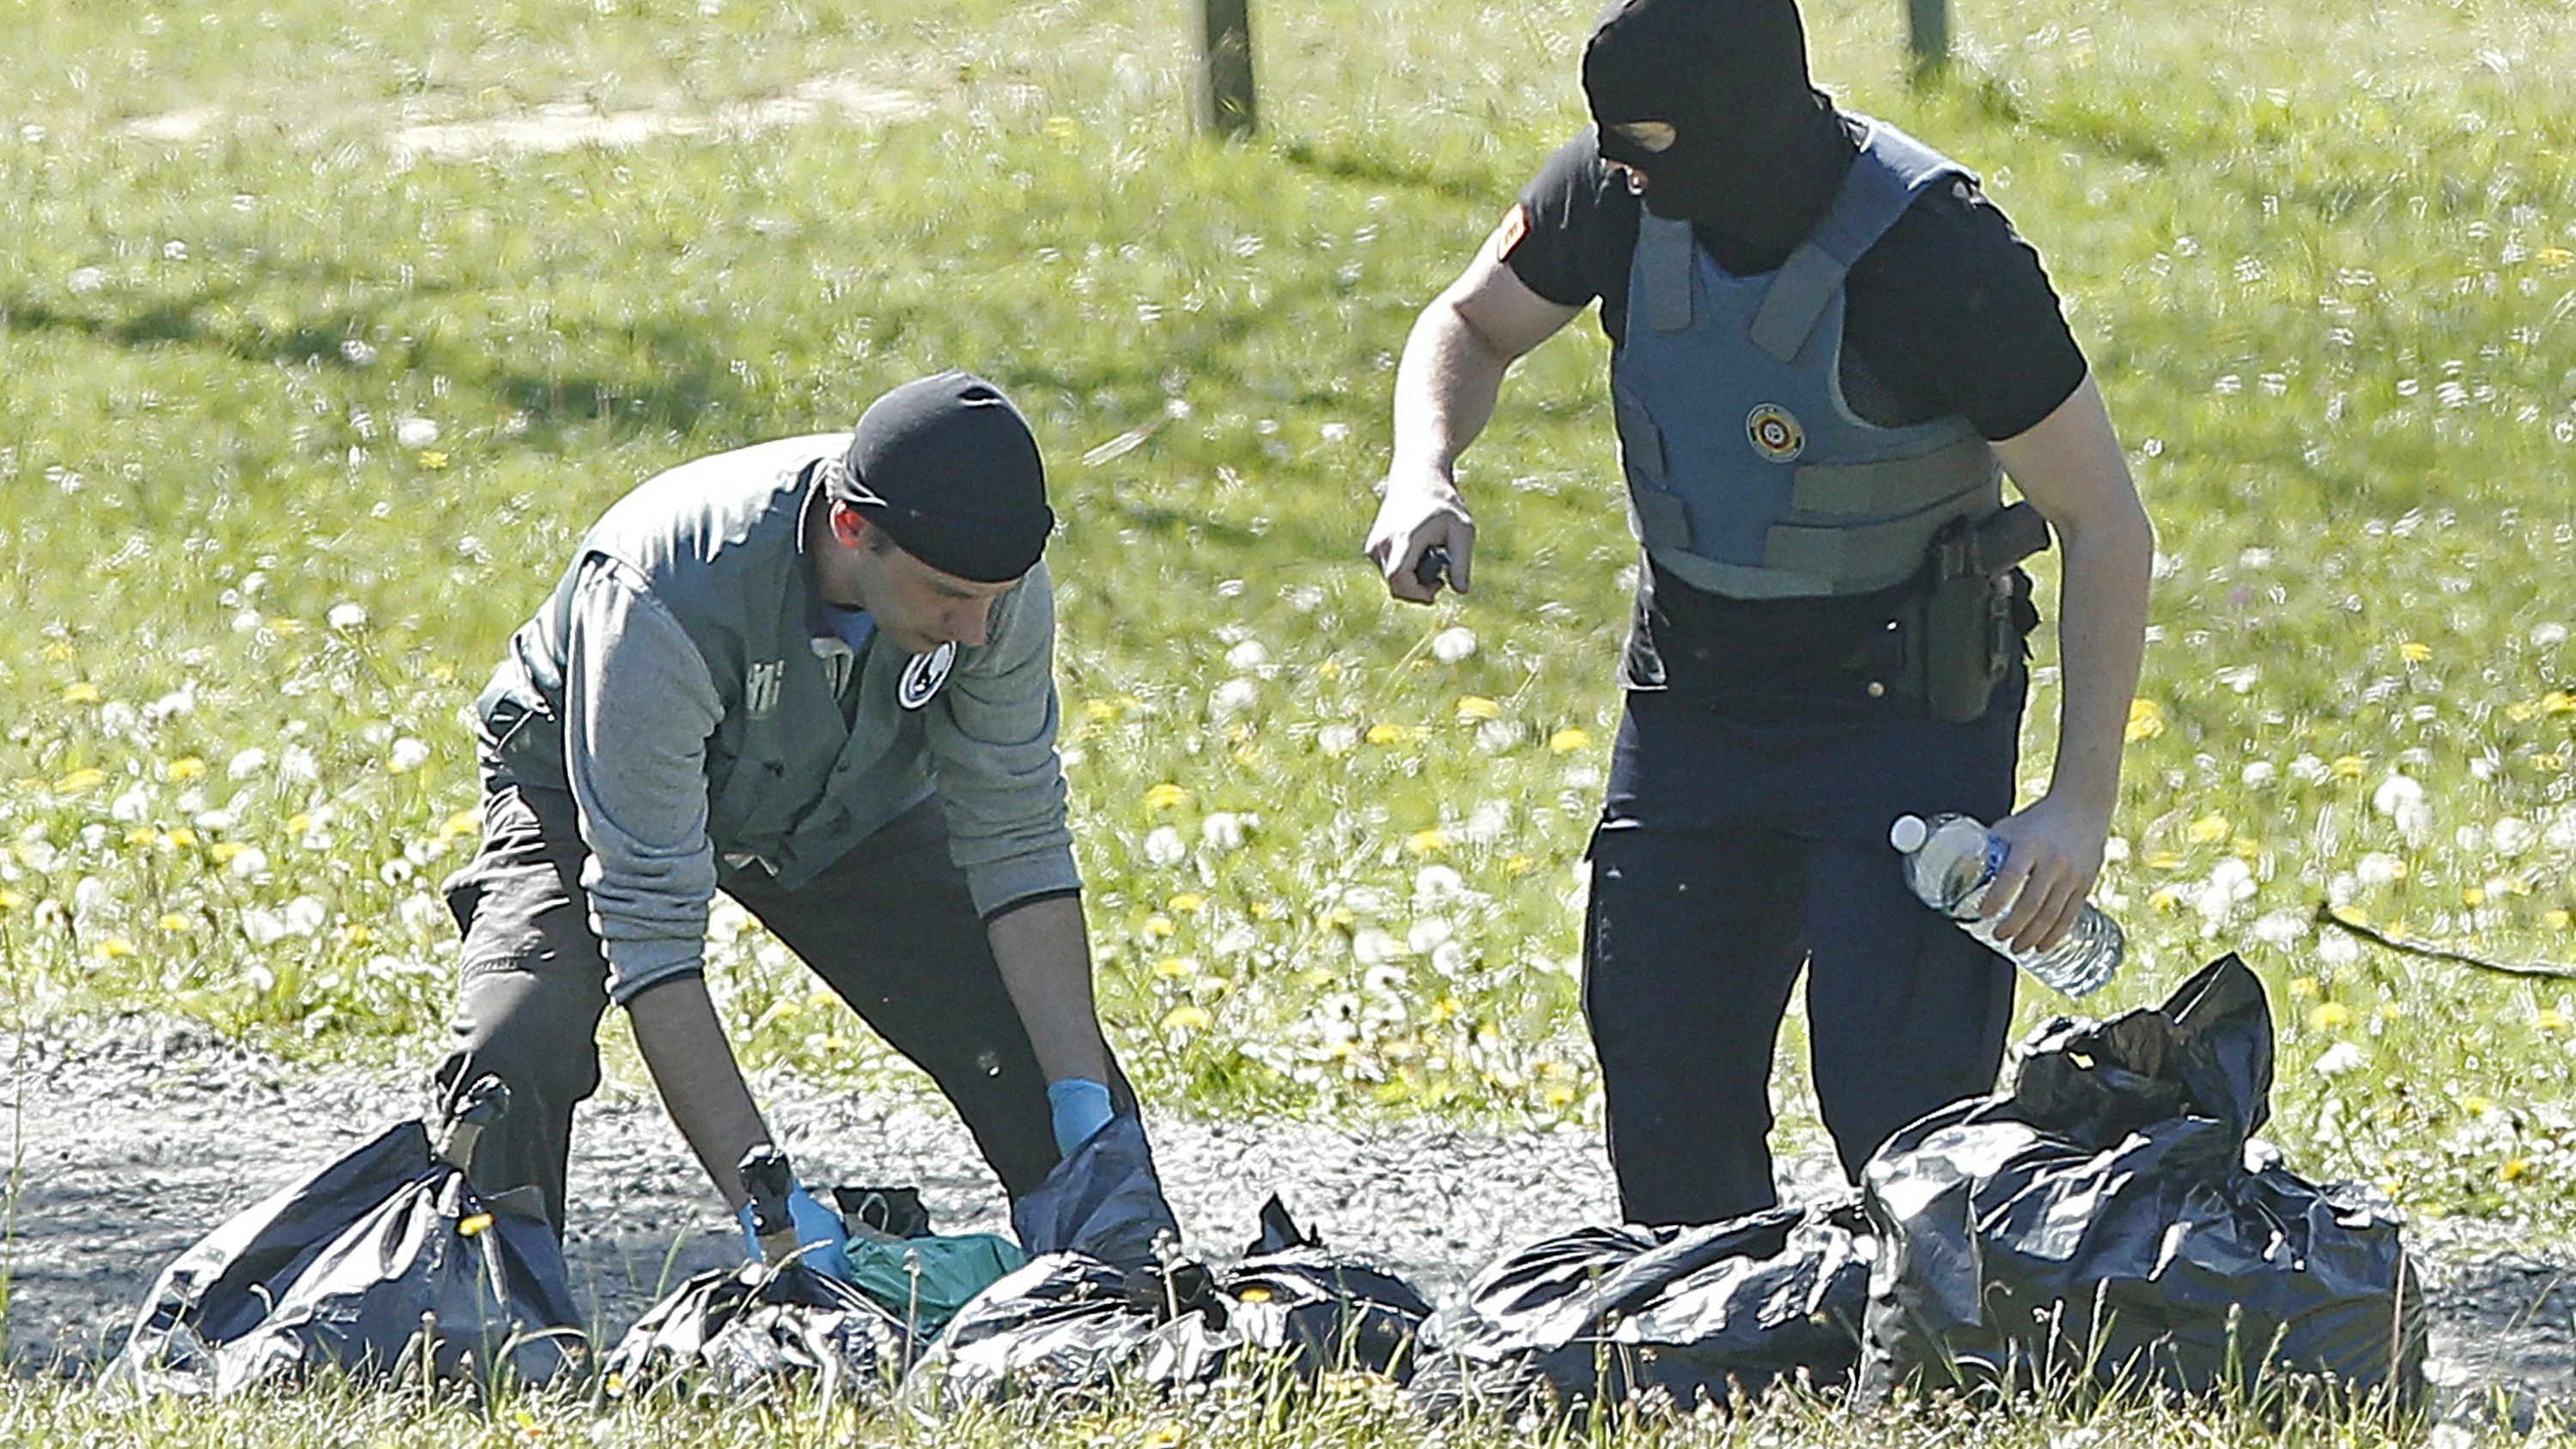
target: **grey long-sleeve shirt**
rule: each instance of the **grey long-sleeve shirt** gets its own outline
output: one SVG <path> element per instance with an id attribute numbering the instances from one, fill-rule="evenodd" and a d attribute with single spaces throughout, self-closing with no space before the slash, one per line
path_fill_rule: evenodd
<path id="1" fill-rule="evenodd" d="M 705 661 L 678 620 L 625 564 L 593 555 L 574 581 L 564 667 L 564 766 L 591 854 L 582 879 L 610 965 L 612 999 L 622 1003 L 653 984 L 700 968 L 708 908 L 717 883 L 716 849 L 707 832 L 706 746 L 725 710 Z M 979 909 L 989 917 L 1020 902 L 1079 888 L 1064 817 L 1064 788 L 1053 742 L 1058 718 L 1050 676 L 1053 610 L 1043 567 L 997 607 L 987 645 L 964 654 L 925 720 L 933 784 L 948 817 L 953 852 Z"/>

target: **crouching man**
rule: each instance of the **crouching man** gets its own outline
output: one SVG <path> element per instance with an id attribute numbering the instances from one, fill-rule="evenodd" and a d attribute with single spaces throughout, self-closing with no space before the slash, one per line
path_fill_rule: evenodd
<path id="1" fill-rule="evenodd" d="M 741 1076 L 702 977 L 702 947 L 712 894 L 730 894 L 949 1097 L 1016 1205 L 1078 1146 L 1136 1107 L 1100 1033 L 1058 753 L 1051 593 L 1041 554 L 1052 525 L 1039 450 L 1021 414 L 984 379 L 953 371 L 899 386 L 866 409 L 853 434 L 792 437 L 711 456 L 650 478 L 592 527 L 549 600 L 517 633 L 478 704 L 486 815 L 483 849 L 446 887 L 465 940 L 443 1091 L 493 1072 L 511 1087 L 511 1111 L 478 1145 L 471 1174 L 488 1191 L 534 1184 L 561 1234 L 572 1113 L 600 1082 L 595 1029 L 609 1003 L 622 1005 L 667 1110 L 729 1205 L 746 1211 L 735 1164 L 771 1136 Z M 801 1239 L 838 1247 L 837 1219 L 800 1187 L 792 1201 Z"/>

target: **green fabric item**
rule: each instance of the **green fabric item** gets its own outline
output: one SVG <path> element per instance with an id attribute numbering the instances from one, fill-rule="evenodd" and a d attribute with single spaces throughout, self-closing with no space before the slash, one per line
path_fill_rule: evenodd
<path id="1" fill-rule="evenodd" d="M 851 1238 L 846 1245 L 853 1286 L 928 1337 L 938 1334 L 963 1305 L 990 1284 L 1027 1263 L 1026 1254 L 1009 1239 L 988 1233 L 886 1240 Z"/>

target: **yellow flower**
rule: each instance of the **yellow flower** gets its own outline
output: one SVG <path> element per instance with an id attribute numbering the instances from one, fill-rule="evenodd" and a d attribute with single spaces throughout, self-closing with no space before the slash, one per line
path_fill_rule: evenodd
<path id="1" fill-rule="evenodd" d="M 1266 900 L 1259 900 L 1251 903 L 1247 910 L 1254 920 L 1268 921 L 1277 918 L 1281 913 L 1280 908 L 1273 902 Z"/>
<path id="2" fill-rule="evenodd" d="M 369 926 L 359 923 L 348 923 L 339 933 L 340 941 L 345 945 L 353 947 L 366 946 L 374 940 L 374 933 Z"/>
<path id="3" fill-rule="evenodd" d="M 2181 857 L 2177 854 L 2168 851 L 2151 854 L 2146 863 L 2151 869 L 2168 870 L 2178 868 L 2182 863 Z"/>
<path id="4" fill-rule="evenodd" d="M 97 703 L 101 698 L 101 692 L 95 684 L 88 681 L 81 681 L 68 686 L 62 694 L 63 702 L 71 704 L 86 704 Z"/>
<path id="5" fill-rule="evenodd" d="M 202 777 L 207 773 L 206 763 L 200 758 L 193 756 L 185 756 L 170 761 L 165 768 L 165 778 L 172 782 L 184 782 Z"/>
<path id="6" fill-rule="evenodd" d="M 2484 904 L 2486 897 L 2486 893 L 2481 887 L 2471 886 L 2463 889 L 2461 893 L 2463 902 L 2466 906 L 2475 907 Z"/>
<path id="7" fill-rule="evenodd" d="M 2308 1024 L 2311 1030 L 2325 1032 L 2338 1030 L 2350 1025 L 2352 1018 L 2352 1012 L 2342 1004 L 2334 1002 L 2323 1002 L 2308 1013 Z"/>
<path id="8" fill-rule="evenodd" d="M 438 450 L 425 450 L 418 455 L 420 464 L 426 469 L 435 470 L 444 469 L 448 465 L 449 457 L 446 452 Z"/>
<path id="9" fill-rule="evenodd" d="M 111 935 L 100 941 L 95 949 L 98 955 L 103 958 L 112 960 L 134 955 L 136 948 L 130 940 L 120 935 Z"/>
<path id="10" fill-rule="evenodd" d="M 2552 246 L 2539 249 L 2533 256 L 2533 260 L 2539 264 L 2553 269 L 2564 268 L 2576 262 L 2576 253 L 2566 248 Z"/>
<path id="11" fill-rule="evenodd" d="M 1168 916 L 1160 913 L 1148 915 L 1140 927 L 1147 936 L 1157 939 L 1166 938 L 1174 934 L 1175 929 L 1174 924 Z"/>
<path id="12" fill-rule="evenodd" d="M 76 656 L 76 651 L 67 643 L 59 640 L 47 644 L 41 652 L 42 658 L 49 662 L 58 663 L 70 663 Z"/>
<path id="13" fill-rule="evenodd" d="M 198 836 L 192 828 L 180 827 L 169 832 L 160 839 L 167 848 L 180 849 L 193 848 L 198 842 Z"/>
<path id="14" fill-rule="evenodd" d="M 1562 755 L 1583 750 L 1591 744 L 1591 737 L 1588 731 L 1579 726 L 1569 726 L 1557 730 L 1549 737 L 1548 748 L 1553 753 Z"/>
<path id="15" fill-rule="evenodd" d="M 233 841 L 221 841 L 212 846 L 210 852 L 212 859 L 218 864 L 227 864 L 240 855 L 248 848 L 243 842 Z"/>
<path id="16" fill-rule="evenodd" d="M 2524 722 L 2535 716 L 2539 711 L 2539 707 L 2535 702 L 2518 700 L 2510 703 L 2505 707 L 2509 719 L 2515 722 Z"/>
<path id="17" fill-rule="evenodd" d="M 1536 865 L 1534 858 L 1525 854 L 1518 854 L 1505 859 L 1504 868 L 1507 874 L 1515 876 L 1526 873 Z"/>
<path id="18" fill-rule="evenodd" d="M 1154 968 L 1155 976 L 1166 979 L 1178 979 L 1191 975 L 1195 969 L 1194 963 L 1186 958 L 1168 957 L 1159 961 Z"/>
<path id="19" fill-rule="evenodd" d="M 176 933 L 188 930 L 192 923 L 189 918 L 181 914 L 173 912 L 161 915 L 156 923 L 163 932 Z"/>
<path id="20" fill-rule="evenodd" d="M 2290 979 L 2287 988 L 2293 997 L 2303 998 L 2316 995 L 2319 989 L 2318 979 L 2311 975 L 2303 975 Z"/>
<path id="21" fill-rule="evenodd" d="M 86 767 L 70 772 L 58 782 L 56 788 L 61 793 L 77 793 L 91 789 L 105 782 L 107 776 L 104 770 L 94 767 Z"/>
<path id="22" fill-rule="evenodd" d="M 2529 1165 L 2526 1159 L 2518 1155 L 2507 1160 L 2500 1169 L 2498 1175 L 2501 1182 L 2511 1183 L 2523 1177 L 2529 1172 Z"/>
<path id="23" fill-rule="evenodd" d="M 2242 835 L 2233 837 L 2229 847 L 2231 853 L 2250 862 L 2259 859 L 2262 853 L 2262 843 L 2253 837 Z"/>
<path id="24" fill-rule="evenodd" d="M 2429 662 L 2433 652 L 2429 646 L 2417 641 L 2407 641 L 2401 644 L 2399 652 L 2402 658 L 2409 662 L 2416 663 Z"/>
<path id="25" fill-rule="evenodd" d="M 2332 774 L 2338 779 L 2359 779 L 2366 769 L 2366 763 L 2362 757 L 2354 755 L 2344 755 L 2333 761 L 2331 767 Z"/>
<path id="26" fill-rule="evenodd" d="M 305 630 L 302 621 L 286 617 L 277 617 L 268 621 L 270 629 L 282 637 L 290 637 L 299 635 Z"/>
<path id="27" fill-rule="evenodd" d="M 1212 1017 L 1206 1010 L 1193 1004 L 1184 1004 L 1174 1008 L 1161 1019 L 1161 1030 L 1170 1031 L 1208 1028 L 1212 1023 Z"/>
<path id="28" fill-rule="evenodd" d="M 129 846 L 146 846 L 152 844 L 158 836 L 158 832 L 148 825 L 129 828 L 124 837 L 124 843 Z"/>
<path id="29" fill-rule="evenodd" d="M 2552 909 L 2543 914 L 2544 925 L 2554 930 L 2566 930 L 2575 919 L 2567 909 Z"/>
<path id="30" fill-rule="evenodd" d="M 2546 772 L 2556 772 L 2566 768 L 2567 756 L 2559 751 L 2532 756 L 2531 763 L 2535 769 Z"/>
<path id="31" fill-rule="evenodd" d="M 1142 1442 L 1145 1449 L 1172 1449 L 1183 1441 L 1186 1432 L 1180 1424 L 1167 1422 L 1156 1427 L 1145 1436 Z M 1064 131 L 1056 133 L 1053 122 L 1066 119 L 1059 117 L 1049 121 L 1050 133 L 1068 137 L 1072 131 L 1071 123 L 1066 121 Z"/>
<path id="32" fill-rule="evenodd" d="M 2494 1107 L 2494 1102 L 2485 1096 L 2472 1094 L 2461 1098 L 2459 1104 L 2463 1112 L 2475 1117 L 2485 1117 Z"/>
<path id="33" fill-rule="evenodd" d="M 1566 1106 L 1574 1100 L 1576 1093 L 1572 1086 L 1560 1083 L 1551 1085 L 1544 1089 L 1542 1096 L 1543 1103 L 1548 1107 L 1555 1108 Z"/>
<path id="34" fill-rule="evenodd" d="M 1083 709 L 1085 717 L 1092 722 L 1103 723 L 1115 720 L 1118 716 L 1118 707 L 1111 701 L 1103 699 L 1094 699 L 1086 702 Z"/>
<path id="35" fill-rule="evenodd" d="M 453 814 L 442 823 L 439 833 L 442 837 L 452 839 L 478 833 L 483 819 L 479 810 L 465 810 Z"/>
<path id="36" fill-rule="evenodd" d="M 1068 140 L 1076 136 L 1079 130 L 1078 124 L 1072 117 L 1060 114 L 1047 117 L 1043 124 L 1046 134 L 1057 140 Z M 1164 1442 L 1177 1442 L 1177 1431 L 1173 1440 Z"/>
<path id="37" fill-rule="evenodd" d="M 2229 838 L 2231 826 L 2225 815 L 2209 814 L 2192 821 L 2187 830 L 2188 837 L 2193 843 L 2204 844 L 2214 843 Z"/>
<path id="38" fill-rule="evenodd" d="M 2570 1022 L 2566 1014 L 2554 1008 L 2548 1008 L 2539 1012 L 2535 1018 L 2535 1025 L 2541 1030 L 2554 1033 L 2562 1033 L 2568 1030 Z"/>
<path id="39" fill-rule="evenodd" d="M 313 818 L 309 813 L 299 812 L 290 816 L 285 823 L 287 834 L 301 834 L 311 830 L 313 823 Z"/>
<path id="40" fill-rule="evenodd" d="M 1501 705 L 1490 698 L 1470 695 L 1461 698 L 1456 705 L 1456 715 L 1463 721 L 1483 722 L 1499 719 L 1503 713 Z"/>
<path id="41" fill-rule="evenodd" d="M 1444 831 L 1436 827 L 1412 833 L 1406 838 L 1405 845 L 1408 852 L 1418 855 L 1427 855 L 1441 853 L 1448 849 L 1450 842 Z"/>
<path id="42" fill-rule="evenodd" d="M 1145 802 L 1148 808 L 1159 811 L 1173 809 L 1187 802 L 1190 797 L 1187 791 L 1176 784 L 1166 782 L 1154 785 L 1145 792 Z"/>
<path id="43" fill-rule="evenodd" d="M 1402 726 L 1389 723 L 1380 723 L 1371 726 L 1365 733 L 1366 742 L 1373 745 L 1389 745 L 1401 742 L 1406 738 L 1406 729 Z"/>
<path id="44" fill-rule="evenodd" d="M 2124 738 L 2132 742 L 2153 738 L 2162 734 L 2166 728 L 2163 708 L 2154 700 L 2143 698 L 2132 699 Z"/>
<path id="45" fill-rule="evenodd" d="M 2181 897 L 2178 891 L 2171 887 L 2160 887 L 2148 896 L 2148 904 L 2151 909 L 2162 912 L 2172 911 L 2179 905 Z"/>
<path id="46" fill-rule="evenodd" d="M 0 889 L 0 911 L 13 911 L 23 904 L 24 898 L 20 893 L 12 890 Z"/>
<path id="47" fill-rule="evenodd" d="M 2576 695 L 2562 689 L 2552 691 L 2543 697 L 2541 705 L 2544 712 L 2554 714 L 2576 712 Z"/>
<path id="48" fill-rule="evenodd" d="M 1194 913 L 1202 909 L 1206 904 L 1204 896 L 1194 892 L 1186 892 L 1174 896 L 1167 903 L 1167 909 L 1172 912 L 1181 913 Z"/>

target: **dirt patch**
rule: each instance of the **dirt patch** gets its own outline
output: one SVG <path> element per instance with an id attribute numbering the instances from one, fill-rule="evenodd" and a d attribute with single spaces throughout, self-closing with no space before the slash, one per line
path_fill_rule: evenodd
<path id="1" fill-rule="evenodd" d="M 417 1074 L 313 1076 L 174 1024 L 126 1023 L 60 1026 L 0 1041 L 0 1071 L 18 1061 L 14 1087 L 0 1081 L 0 1132 L 12 1133 L 19 1169 L 8 1251 L 8 1360 L 18 1372 L 83 1376 L 118 1346 L 158 1269 L 224 1217 L 422 1106 Z M 1312 1123 L 1207 1121 L 1156 1113 L 1150 1120 L 1168 1193 L 1191 1235 L 1214 1249 L 1234 1249 L 1256 1235 L 1258 1207 L 1276 1189 L 1335 1246 L 1375 1254 L 1440 1298 L 1505 1249 L 1614 1214 L 1612 1181 L 1597 1133 L 1573 1128 L 1485 1134 L 1431 1124 L 1351 1129 Z M 596 1336 L 611 1342 L 666 1285 L 703 1268 L 740 1260 L 740 1236 L 650 1095 L 611 1090 L 584 1109 L 571 1166 L 568 1260 Z M 2533 1255 L 2508 1225 L 2449 1219 L 2418 1232 L 2435 1317 L 2433 1379 L 2454 1406 L 2526 1420 L 2539 1405 L 2576 1407 L 2576 1259 Z M 799 1164 L 814 1181 L 917 1183 L 943 1231 L 1007 1231 L 1005 1203 L 953 1113 L 935 1099 L 826 1092 L 790 1076 L 768 1076 L 755 1089 Z M 1840 1186 L 1831 1159 L 1812 1155 L 1784 1163 L 1783 1190 L 1792 1199 L 1817 1197 Z"/>

